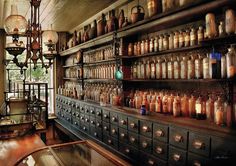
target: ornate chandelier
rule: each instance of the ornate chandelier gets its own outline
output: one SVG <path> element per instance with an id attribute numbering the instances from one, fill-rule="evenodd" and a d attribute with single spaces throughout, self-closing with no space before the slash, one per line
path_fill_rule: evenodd
<path id="1" fill-rule="evenodd" d="M 18 14 L 17 10 L 16 5 L 11 5 L 11 15 L 6 18 L 5 23 L 5 30 L 7 34 L 12 36 L 12 43 L 7 43 L 6 49 L 8 53 L 14 56 L 12 60 L 18 67 L 20 67 L 22 73 L 24 67 L 28 67 L 28 60 L 32 61 L 34 66 L 33 68 L 36 69 L 38 60 L 42 61 L 42 67 L 47 69 L 51 66 L 53 60 L 57 54 L 55 50 L 55 46 L 58 40 L 58 36 L 56 32 L 52 30 L 47 30 L 42 35 L 42 32 L 39 17 L 40 14 L 39 9 L 41 0 L 30 0 L 31 8 L 31 14 L 30 19 L 27 24 L 26 19 L 22 16 Z M 26 49 L 26 56 L 24 62 L 19 62 L 17 57 L 22 54 Z M 45 44 L 48 48 L 48 51 L 42 52 L 42 37 L 44 38 Z M 27 36 L 27 41 L 26 45 L 21 41 L 19 41 L 19 36 Z M 44 63 L 43 56 L 49 60 L 49 64 Z"/>

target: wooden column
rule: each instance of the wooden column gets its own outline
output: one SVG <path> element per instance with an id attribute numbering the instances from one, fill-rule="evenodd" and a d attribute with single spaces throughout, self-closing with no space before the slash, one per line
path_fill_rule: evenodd
<path id="1" fill-rule="evenodd" d="M 2 29 L 0 29 L 0 84 L 1 82 L 0 91 L 0 106 L 3 103 L 4 99 L 5 83 L 6 85 L 5 78 L 5 71 L 4 69 L 5 67 L 3 63 L 3 59 L 5 58 L 5 46 L 6 38 L 5 31 Z"/>

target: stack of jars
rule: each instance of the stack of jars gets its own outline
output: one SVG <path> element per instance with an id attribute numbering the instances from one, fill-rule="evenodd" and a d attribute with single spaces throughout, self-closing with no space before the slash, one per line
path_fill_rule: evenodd
<path id="1" fill-rule="evenodd" d="M 189 55 L 183 55 L 173 54 L 155 57 L 138 59 L 140 60 L 134 62 L 131 67 L 131 78 L 134 79 L 207 79 L 214 78 L 212 79 L 227 78 L 233 78 L 236 74 L 236 52 L 234 48 L 230 47 L 227 54 L 224 56 L 218 53 L 211 53 L 206 55 L 202 54 L 197 54 L 189 53 Z"/>
<path id="2" fill-rule="evenodd" d="M 64 85 L 63 87 L 63 85 L 58 87 L 58 93 L 59 95 L 63 95 L 69 97 L 77 99 L 81 99 L 83 98 L 83 94 L 82 85 L 78 83 L 74 82 L 66 81 Z"/>
<path id="3" fill-rule="evenodd" d="M 115 63 L 108 63 L 104 64 L 91 66 L 88 66 L 84 67 L 84 78 L 91 79 L 114 79 L 115 67 L 116 67 Z"/>
<path id="4" fill-rule="evenodd" d="M 91 100 L 100 103 L 101 106 L 111 105 L 116 106 L 121 106 L 123 103 L 123 91 L 122 86 L 119 86 L 115 84 L 99 83 L 88 83 L 86 84 L 85 85 L 85 100 Z"/>
<path id="5" fill-rule="evenodd" d="M 83 56 L 84 62 L 85 63 L 93 63 L 99 61 L 112 59 L 113 57 L 113 53 L 112 46 L 110 46 L 105 48 L 97 50 L 93 51 L 95 50 L 89 52 L 85 52 Z"/>
<path id="6" fill-rule="evenodd" d="M 200 120 L 204 119 L 208 119 L 210 121 L 214 122 L 218 125 L 224 125 L 231 126 L 231 108 L 229 103 L 220 96 L 214 97 L 210 94 L 208 97 L 199 95 L 198 96 L 186 94 L 181 94 L 177 92 L 169 91 L 161 91 L 147 90 L 145 91 L 137 90 L 135 91 L 131 91 L 125 99 L 125 106 L 133 108 L 139 109 L 144 106 L 147 111 L 160 113 L 173 115 L 175 117 L 179 117 L 179 116 L 195 118 Z"/>

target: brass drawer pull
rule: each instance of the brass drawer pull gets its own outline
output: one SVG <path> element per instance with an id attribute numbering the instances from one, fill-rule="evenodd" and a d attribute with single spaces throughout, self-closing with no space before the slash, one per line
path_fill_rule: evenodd
<path id="1" fill-rule="evenodd" d="M 151 159 L 149 159 L 148 162 L 149 165 L 154 165 L 156 163 Z"/>
<path id="2" fill-rule="evenodd" d="M 180 135 L 175 135 L 174 139 L 175 141 L 176 142 L 183 142 L 183 137 Z"/>
<path id="3" fill-rule="evenodd" d="M 159 129 L 159 130 L 156 131 L 157 138 L 158 137 L 163 137 L 164 136 L 164 132 L 163 131 Z"/>
<path id="4" fill-rule="evenodd" d="M 126 134 L 122 133 L 119 135 L 123 138 L 126 136 L 124 135 Z"/>
<path id="5" fill-rule="evenodd" d="M 100 123 L 97 123 L 97 127 L 100 127 L 101 126 Z"/>
<path id="6" fill-rule="evenodd" d="M 181 155 L 177 154 L 174 154 L 173 156 L 173 160 L 177 162 L 181 160 Z"/>
<path id="7" fill-rule="evenodd" d="M 99 116 L 102 114 L 99 112 L 96 113 L 98 117 Z"/>
<path id="8" fill-rule="evenodd" d="M 126 124 L 126 121 L 122 119 L 120 122 L 123 126 L 124 125 Z"/>
<path id="9" fill-rule="evenodd" d="M 93 114 L 94 114 L 94 110 L 90 110 L 90 113 Z"/>
<path id="10" fill-rule="evenodd" d="M 97 132 L 94 132 L 94 136 L 97 137 Z"/>
<path id="11" fill-rule="evenodd" d="M 106 130 L 107 132 L 108 128 L 107 126 L 106 126 L 104 126 L 104 130 Z"/>
<path id="12" fill-rule="evenodd" d="M 112 121 L 115 122 L 116 121 L 116 117 L 112 117 Z"/>
<path id="13" fill-rule="evenodd" d="M 85 121 L 88 122 L 90 120 L 86 118 Z"/>
<path id="14" fill-rule="evenodd" d="M 193 145 L 195 149 L 204 149 L 205 145 L 203 142 L 199 141 L 197 141 L 197 140 L 193 142 Z"/>
<path id="15" fill-rule="evenodd" d="M 94 121 L 92 119 L 90 123 L 93 124 L 94 124 Z"/>
<path id="16" fill-rule="evenodd" d="M 69 121 L 69 118 L 66 118 L 67 121 Z"/>
<path id="17" fill-rule="evenodd" d="M 72 115 L 75 115 L 75 112 L 73 112 Z"/>
<path id="18" fill-rule="evenodd" d="M 112 134 L 115 134 L 116 132 L 116 130 L 114 129 L 112 129 Z"/>
<path id="19" fill-rule="evenodd" d="M 83 127 L 84 132 L 86 129 L 86 127 Z"/>
<path id="20" fill-rule="evenodd" d="M 84 117 L 79 118 L 82 120 L 84 120 Z"/>
<path id="21" fill-rule="evenodd" d="M 108 116 L 107 114 L 106 114 L 104 114 L 104 118 L 106 118 L 107 120 Z"/>
<path id="22" fill-rule="evenodd" d="M 79 117 L 79 114 L 76 114 L 76 117 Z"/>
<path id="23" fill-rule="evenodd" d="M 74 122 L 75 125 L 77 125 L 77 122 Z"/>
<path id="24" fill-rule="evenodd" d="M 157 146 L 156 149 L 156 153 L 159 154 L 163 154 L 163 149 L 159 146 Z"/>
<path id="25" fill-rule="evenodd" d="M 112 144 L 112 140 L 109 139 L 108 142 L 110 144 Z"/>
<path id="26" fill-rule="evenodd" d="M 147 126 L 143 126 L 142 128 L 143 132 L 149 132 L 149 127 Z"/>
<path id="27" fill-rule="evenodd" d="M 127 148 L 126 147 L 125 151 L 128 155 L 130 152 L 131 151 Z"/>
<path id="28" fill-rule="evenodd" d="M 143 143 L 142 141 L 142 146 L 143 148 L 147 148 L 148 144 L 145 140 Z"/>
<path id="29" fill-rule="evenodd" d="M 134 129 L 135 127 L 136 129 L 136 124 L 134 123 L 130 123 L 130 127 Z"/>
<path id="30" fill-rule="evenodd" d="M 130 137 L 130 142 L 133 143 L 137 140 L 133 137 Z"/>
<path id="31" fill-rule="evenodd" d="M 201 163 L 198 161 L 194 161 L 193 166 L 201 166 Z"/>

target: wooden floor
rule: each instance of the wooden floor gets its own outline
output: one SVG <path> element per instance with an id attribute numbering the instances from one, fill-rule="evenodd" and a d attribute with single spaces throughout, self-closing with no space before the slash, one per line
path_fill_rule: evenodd
<path id="1" fill-rule="evenodd" d="M 14 139 L 4 140 L 0 140 L 0 166 L 13 166 L 16 162 L 16 161 L 20 159 L 26 155 L 34 151 L 35 149 L 40 148 L 45 146 L 45 145 L 38 135 L 34 134 L 32 135 L 25 136 L 23 137 L 19 137 Z"/>

